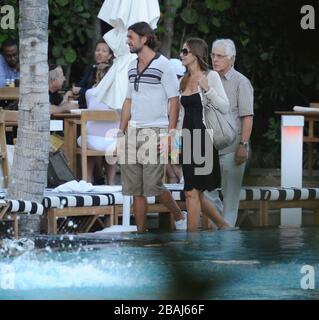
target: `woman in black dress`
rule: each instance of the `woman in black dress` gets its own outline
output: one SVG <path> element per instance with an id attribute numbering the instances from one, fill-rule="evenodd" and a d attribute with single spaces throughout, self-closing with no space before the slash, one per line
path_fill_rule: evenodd
<path id="1" fill-rule="evenodd" d="M 206 190 L 210 191 L 220 186 L 220 172 L 218 154 L 217 150 L 213 146 L 212 142 L 203 122 L 203 112 L 202 95 L 209 93 L 215 105 L 222 104 L 229 104 L 219 76 L 214 78 L 217 83 L 213 88 L 209 88 L 207 79 L 208 67 L 208 46 L 204 40 L 197 38 L 193 38 L 186 41 L 181 49 L 180 58 L 187 71 L 180 83 L 180 90 L 181 96 L 180 100 L 185 112 L 183 124 L 183 153 L 182 166 L 185 183 L 184 188 L 188 217 L 188 222 L 187 227 L 188 231 L 197 231 L 200 214 L 202 212 L 214 221 L 218 228 L 222 229 L 228 227 L 227 223 L 218 213 L 215 208 L 205 197 L 203 193 Z"/>

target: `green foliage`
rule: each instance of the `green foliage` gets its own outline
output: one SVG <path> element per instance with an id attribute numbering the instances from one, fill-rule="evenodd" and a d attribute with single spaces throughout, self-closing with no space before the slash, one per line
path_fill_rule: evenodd
<path id="1" fill-rule="evenodd" d="M 94 34 L 94 20 L 102 4 L 102 0 L 49 0 L 49 28 L 48 32 L 49 36 L 49 62 L 56 63 L 70 67 L 71 64 L 77 61 L 83 64 L 87 64 L 87 58 L 85 54 L 90 46 L 91 40 Z M 0 30 L 0 44 L 6 39 L 10 37 L 14 38 L 18 38 L 18 26 L 19 12 L 18 1 L 14 0 L 7 0 L 6 4 L 14 6 L 15 10 L 16 26 L 16 30 Z"/>
<path id="2" fill-rule="evenodd" d="M 15 11 L 15 29 L 6 29 L 4 30 L 0 28 L 0 47 L 2 43 L 2 42 L 9 38 L 14 38 L 14 39 L 18 37 L 18 30 L 19 12 L 18 7 L 17 0 L 6 0 L 4 4 L 1 4 L 1 2 L 0 2 L 0 6 L 5 4 L 6 5 L 10 5 L 14 7 Z M 0 20 L 2 16 L 0 13 Z"/>
<path id="3" fill-rule="evenodd" d="M 266 132 L 262 136 L 261 143 L 255 144 L 255 150 L 253 150 L 255 155 L 251 163 L 251 167 L 280 167 L 280 159 L 281 155 L 280 150 L 281 126 L 279 118 L 275 118 L 271 117 L 268 122 L 268 128 Z"/>
<path id="4" fill-rule="evenodd" d="M 280 117 L 274 117 L 274 111 L 283 110 L 292 110 L 293 105 L 301 105 L 306 106 L 312 101 L 319 101 L 319 61 L 317 57 L 318 49 L 318 30 L 311 32 L 302 31 L 300 27 L 300 5 L 295 2 L 287 0 L 270 1 L 266 0 L 208 0 L 202 1 L 184 0 L 175 17 L 174 34 L 172 57 L 178 57 L 180 47 L 184 40 L 192 36 L 200 37 L 206 40 L 210 48 L 213 41 L 217 38 L 230 38 L 234 40 L 237 50 L 235 67 L 250 79 L 254 88 L 255 109 L 254 126 L 252 136 L 252 141 L 255 163 L 256 167 L 273 167 L 279 165 L 280 153 Z"/>
<path id="5" fill-rule="evenodd" d="M 59 6 L 63 7 L 67 5 L 69 1 L 67 0 L 55 0 L 55 1 Z"/>
<path id="6" fill-rule="evenodd" d="M 274 143 L 279 143 L 280 141 L 280 122 L 277 120 L 279 119 L 271 118 L 270 117 L 268 124 L 269 122 L 269 128 L 267 132 L 263 134 L 263 136 L 266 140 L 266 143 L 269 143 L 270 145 Z"/>
<path id="7" fill-rule="evenodd" d="M 94 20 L 101 6 L 101 1 L 95 0 L 49 0 L 50 17 L 49 20 L 49 38 L 50 46 L 49 57 L 51 61 L 64 65 L 69 65 L 78 60 L 78 61 L 86 64 L 85 53 L 92 37 L 94 33 Z"/>
<path id="8" fill-rule="evenodd" d="M 217 11 L 221 12 L 225 11 L 231 7 L 231 0 L 205 0 L 207 8 L 213 10 L 213 11 Z"/>
<path id="9" fill-rule="evenodd" d="M 253 153 L 257 167 L 272 167 L 278 165 L 280 142 L 280 117 L 274 117 L 274 110 L 291 110 L 294 105 L 307 105 L 312 101 L 319 101 L 319 61 L 317 57 L 318 50 L 315 32 L 319 30 L 318 26 L 314 32 L 302 32 L 299 25 L 300 17 L 300 6 L 293 1 L 287 0 L 205 0 L 199 1 L 191 0 L 159 0 L 162 11 L 160 23 L 157 31 L 160 36 L 167 31 L 163 26 L 163 19 L 171 16 L 163 10 L 169 1 L 169 5 L 178 8 L 175 18 L 172 57 L 178 57 L 180 47 L 185 39 L 191 36 L 201 37 L 206 40 L 210 49 L 212 41 L 218 38 L 230 38 L 234 40 L 237 48 L 236 68 L 250 79 L 254 87 L 255 109 L 254 125 L 252 137 Z M 103 2 L 102 0 L 49 0 L 50 15 L 49 20 L 49 58 L 50 62 L 66 65 L 77 64 L 86 65 L 88 61 L 87 53 L 91 51 L 91 44 L 94 33 L 94 20 Z M 0 43 L 8 37 L 17 37 L 18 27 L 14 30 L 0 30 Z M 5 4 L 18 5 L 16 0 L 7 0 Z M 18 23 L 18 8 L 15 15 Z"/>
<path id="10" fill-rule="evenodd" d="M 184 8 L 181 13 L 181 17 L 184 22 L 188 24 L 195 24 L 198 20 L 199 16 L 197 12 L 193 9 L 188 7 L 186 8 Z"/>

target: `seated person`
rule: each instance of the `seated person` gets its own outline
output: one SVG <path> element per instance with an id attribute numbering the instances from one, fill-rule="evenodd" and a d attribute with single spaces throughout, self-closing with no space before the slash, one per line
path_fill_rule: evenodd
<path id="1" fill-rule="evenodd" d="M 107 70 L 111 67 L 114 57 L 113 51 L 112 51 L 104 40 L 105 39 L 101 39 L 97 41 L 94 53 L 95 64 L 91 65 L 85 74 L 83 78 L 77 85 L 72 87 L 72 95 L 79 95 L 79 107 L 82 109 L 87 108 L 87 106 L 85 94 L 88 89 L 93 87 L 95 83 L 96 79 L 97 66 L 101 63 L 107 64 Z"/>
<path id="2" fill-rule="evenodd" d="M 18 81 L 20 77 L 19 53 L 18 48 L 18 44 L 16 40 L 10 39 L 6 39 L 2 44 L 2 54 L 0 54 L 0 87 L 6 87 L 6 80 L 9 79 L 15 82 L 15 86 L 18 86 Z"/>
<path id="3" fill-rule="evenodd" d="M 63 96 L 57 91 L 62 89 L 63 84 L 65 80 L 65 77 L 61 66 L 53 64 L 49 66 L 49 93 L 50 109 L 50 113 L 59 113 L 68 112 L 72 109 L 78 108 L 78 104 L 73 103 L 68 101 L 69 95 L 68 93 Z"/>
<path id="4" fill-rule="evenodd" d="M 0 88 L 7 86 L 7 85 L 12 86 L 19 86 L 20 71 L 18 45 L 17 41 L 12 39 L 6 39 L 2 44 L 2 54 L 0 54 Z M 18 100 L 0 100 L 0 107 L 9 110 L 18 110 Z M 6 82 L 9 81 L 9 83 Z"/>
<path id="5" fill-rule="evenodd" d="M 87 121 L 87 145 L 88 149 L 102 151 L 106 151 L 111 154 L 116 146 L 116 136 L 110 131 L 119 128 L 119 121 L 109 121 L 105 122 L 101 121 Z M 102 79 L 109 69 L 107 64 L 100 63 L 97 67 L 96 78 L 96 84 L 93 88 L 86 90 L 86 99 L 88 110 L 111 110 L 107 104 L 97 101 L 95 96 L 96 86 Z M 107 157 L 108 162 L 105 169 L 106 171 L 107 183 L 110 185 L 114 185 L 117 166 L 115 157 Z M 93 172 L 95 166 L 101 166 L 101 162 L 102 158 L 96 157 L 88 157 L 88 182 L 93 182 Z M 77 141 L 81 147 L 81 137 L 79 137 Z"/>

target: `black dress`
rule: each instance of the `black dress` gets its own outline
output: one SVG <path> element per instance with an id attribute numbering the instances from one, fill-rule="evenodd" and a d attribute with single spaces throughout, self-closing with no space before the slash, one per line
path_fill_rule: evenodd
<path id="1" fill-rule="evenodd" d="M 188 191 L 195 189 L 202 191 L 206 190 L 210 191 L 216 188 L 220 187 L 220 170 L 218 152 L 213 146 L 203 123 L 203 108 L 199 92 L 188 96 L 181 96 L 181 104 L 183 105 L 185 112 L 183 124 L 183 129 L 189 129 L 191 139 L 187 138 L 187 134 L 183 131 L 183 139 L 182 166 L 185 184 L 183 190 Z M 204 157 L 206 152 L 206 161 L 213 161 L 213 171 L 209 170 L 206 174 L 196 174 L 194 170 L 205 167 L 205 162 L 202 164 L 197 164 L 199 156 Z M 205 138 L 209 144 L 209 150 L 205 150 Z M 194 136 L 194 129 L 199 129 L 201 130 L 196 130 L 198 134 L 196 139 L 196 133 Z"/>

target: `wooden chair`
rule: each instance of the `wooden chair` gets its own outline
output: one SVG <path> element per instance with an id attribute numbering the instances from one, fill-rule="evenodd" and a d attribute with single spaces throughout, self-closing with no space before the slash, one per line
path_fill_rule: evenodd
<path id="1" fill-rule="evenodd" d="M 11 213 L 7 212 L 9 211 L 9 203 L 6 203 L 5 200 L 0 200 L 0 228 L 3 228 L 8 221 L 13 226 L 9 227 L 10 228 L 5 227 L 6 232 L 4 233 L 6 236 L 10 235 L 16 238 L 18 238 L 18 232 L 19 234 L 18 227 L 18 217 L 16 213 L 9 214 Z"/>
<path id="2" fill-rule="evenodd" d="M 4 230 L 3 234 L 8 235 L 14 236 L 14 237 L 18 238 L 19 232 L 19 226 L 18 222 L 20 215 L 37 215 L 41 216 L 44 211 L 43 205 L 39 203 L 31 201 L 17 200 L 8 200 L 0 199 L 0 235 Z M 9 221 L 13 226 L 7 229 L 6 225 Z"/>
<path id="3" fill-rule="evenodd" d="M 0 110 L 0 157 L 3 174 L 4 183 L 3 183 L 5 188 L 9 187 L 8 186 L 9 178 L 9 168 L 7 151 L 6 140 L 6 125 L 10 125 L 11 122 L 13 125 L 17 125 L 18 119 L 18 111 L 5 110 L 1 109 Z"/>
<path id="4" fill-rule="evenodd" d="M 43 201 L 43 205 L 45 209 L 43 231 L 50 234 L 65 233 L 87 233 L 98 228 L 104 228 L 107 226 L 113 225 L 114 215 L 114 209 L 118 202 L 121 203 L 121 195 L 114 193 L 92 194 L 72 194 L 62 193 L 56 194 L 46 190 Z"/>
<path id="5" fill-rule="evenodd" d="M 81 155 L 81 157 L 82 179 L 87 181 L 87 158 L 89 157 L 96 156 L 100 157 L 105 155 L 105 151 L 100 151 L 88 149 L 87 144 L 87 131 L 86 129 L 87 121 L 115 121 L 119 119 L 118 115 L 116 111 L 109 110 L 101 111 L 93 111 L 85 110 L 87 111 L 82 111 L 81 116 L 81 148 L 76 148 L 76 155 Z"/>

